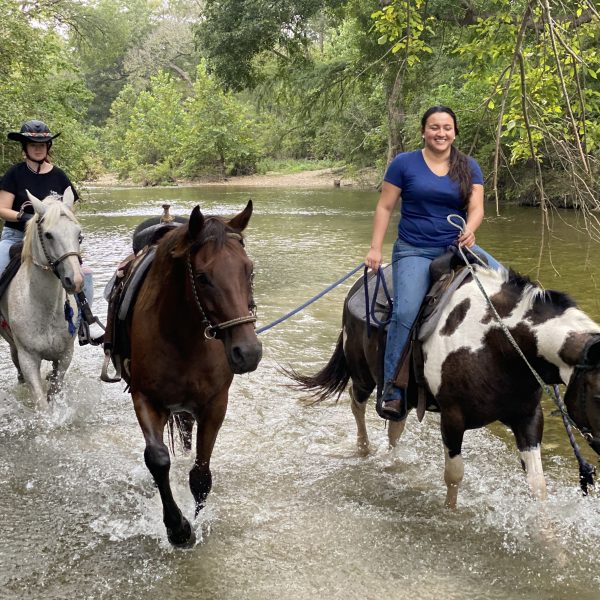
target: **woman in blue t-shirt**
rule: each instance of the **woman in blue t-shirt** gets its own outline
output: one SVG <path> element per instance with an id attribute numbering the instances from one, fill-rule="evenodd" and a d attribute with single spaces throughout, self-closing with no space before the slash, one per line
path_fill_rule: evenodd
<path id="1" fill-rule="evenodd" d="M 392 255 L 394 291 L 394 309 L 388 332 L 384 364 L 384 386 L 379 405 L 380 414 L 385 418 L 399 420 L 406 416 L 406 407 L 401 390 L 393 382 L 399 360 L 420 307 L 430 285 L 429 266 L 432 260 L 444 253 L 449 245 L 456 244 L 470 248 L 475 248 L 475 233 L 484 218 L 483 176 L 480 167 L 474 159 L 458 151 L 453 144 L 458 131 L 456 116 L 449 107 L 435 106 L 427 110 L 420 121 L 424 148 L 399 154 L 391 162 L 386 172 L 380 197 L 375 212 L 371 246 L 365 260 L 366 267 L 376 270 L 381 265 L 383 240 L 393 211 L 401 197 L 401 216 L 398 227 L 398 237 L 394 245 Z M 457 236 L 457 229 L 447 222 L 447 215 L 460 214 L 466 221 L 466 229 Z M 488 259 L 489 265 L 495 268 L 501 267 L 492 257 L 478 248 Z"/>

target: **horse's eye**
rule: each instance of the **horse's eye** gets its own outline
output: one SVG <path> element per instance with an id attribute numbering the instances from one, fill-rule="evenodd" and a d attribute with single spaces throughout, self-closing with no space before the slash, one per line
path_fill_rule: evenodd
<path id="1" fill-rule="evenodd" d="M 44 234 L 45 238 L 51 240 L 53 239 L 53 235 L 49 232 L 45 232 Z"/>
<path id="2" fill-rule="evenodd" d="M 206 273 L 201 272 L 196 274 L 196 281 L 201 285 L 209 285 L 210 281 Z"/>
<path id="3" fill-rule="evenodd" d="M 83 242 L 84 236 L 81 234 L 79 234 L 78 241 L 80 245 Z"/>

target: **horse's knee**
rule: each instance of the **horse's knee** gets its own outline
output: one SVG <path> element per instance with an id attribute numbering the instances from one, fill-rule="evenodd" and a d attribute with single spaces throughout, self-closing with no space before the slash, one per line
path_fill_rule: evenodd
<path id="1" fill-rule="evenodd" d="M 170 458 L 168 448 L 163 444 L 149 444 L 145 447 L 144 456 L 145 464 L 154 477 L 163 476 L 169 472 L 170 466 Z"/>

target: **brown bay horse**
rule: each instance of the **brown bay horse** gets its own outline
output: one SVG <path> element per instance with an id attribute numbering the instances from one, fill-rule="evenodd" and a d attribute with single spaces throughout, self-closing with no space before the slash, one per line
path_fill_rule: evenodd
<path id="1" fill-rule="evenodd" d="M 163 439 L 165 427 L 172 416 L 182 412 L 182 424 L 197 423 L 195 462 L 189 474 L 189 485 L 195 500 L 196 516 L 202 507 L 211 488 L 210 457 L 226 412 L 229 388 L 234 375 L 256 370 L 262 355 L 262 347 L 255 333 L 252 288 L 253 266 L 245 251 L 242 234 L 252 214 L 252 202 L 242 212 L 230 220 L 203 216 L 198 206 L 193 209 L 188 224 L 174 228 L 158 241 L 155 258 L 141 287 L 134 306 L 129 329 L 131 346 L 130 389 L 136 414 L 146 442 L 145 462 L 157 485 L 163 505 L 163 519 L 170 542 L 177 547 L 194 544 L 195 533 L 174 500 L 169 482 L 170 460 L 169 450 Z M 191 432 L 187 429 L 184 436 L 189 440 Z"/>
<path id="2" fill-rule="evenodd" d="M 535 496 L 543 499 L 547 494 L 541 459 L 543 424 L 540 386 L 495 319 L 489 305 L 470 274 L 451 297 L 434 329 L 423 345 L 427 409 L 441 412 L 441 434 L 445 450 L 446 505 L 455 508 L 464 470 L 461 452 L 465 432 L 499 421 L 508 426 L 513 432 L 530 488 Z M 514 272 L 475 267 L 476 275 L 509 331 L 528 360 L 546 384 L 566 384 L 565 404 L 569 415 L 596 453 L 600 455 L 600 326 L 587 316 L 566 294 L 541 288 Z M 329 363 L 314 375 L 304 375 L 291 370 L 287 371 L 300 389 L 310 392 L 319 400 L 340 395 L 350 382 L 351 405 L 357 426 L 359 452 L 368 453 L 369 443 L 365 419 L 367 401 L 378 384 L 378 356 L 385 343 L 385 334 L 368 336 L 366 322 L 348 310 L 348 300 L 358 288 L 358 281 L 345 299 L 342 321 L 342 331 Z M 405 420 L 389 423 L 389 445 L 395 446 L 405 426 Z M 414 394 L 410 394 L 409 408 L 415 408 Z"/>

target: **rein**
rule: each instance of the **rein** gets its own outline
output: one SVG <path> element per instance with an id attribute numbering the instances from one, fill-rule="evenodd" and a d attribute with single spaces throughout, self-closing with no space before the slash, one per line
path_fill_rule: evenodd
<path id="1" fill-rule="evenodd" d="M 201 316 L 202 322 L 205 326 L 204 335 L 206 339 L 215 339 L 218 333 L 226 329 L 234 327 L 238 325 L 249 323 L 255 323 L 257 319 L 256 314 L 256 306 L 252 303 L 249 307 L 252 314 L 245 316 L 235 318 L 221 323 L 213 324 L 208 318 L 200 300 L 197 288 L 195 275 L 191 260 L 191 253 L 188 251 L 187 260 L 187 269 L 195 301 Z M 238 240 L 241 243 L 243 243 L 243 238 L 239 233 L 228 232 L 227 237 Z"/>
<path id="2" fill-rule="evenodd" d="M 593 476 L 596 470 L 594 466 L 587 462 L 582 455 L 579 447 L 572 433 L 572 426 L 577 427 L 589 443 L 591 434 L 587 428 L 579 428 L 570 417 L 556 385 L 555 384 L 553 396 L 548 386 L 527 359 L 495 308 L 471 265 L 465 255 L 461 246 L 457 247 L 465 264 L 492 311 L 494 318 L 515 350 L 525 363 L 542 389 L 557 407 L 560 413 L 572 447 L 579 465 L 580 485 L 584 495 L 588 495 L 588 485 L 594 485 Z M 447 216 L 447 221 L 462 232 L 467 227 L 464 220 L 460 215 L 452 214 Z M 584 370 L 590 369 L 589 365 L 576 365 L 569 383 Z M 471 250 L 467 248 L 470 253 L 476 256 Z M 453 219 L 459 220 L 458 224 Z"/>

